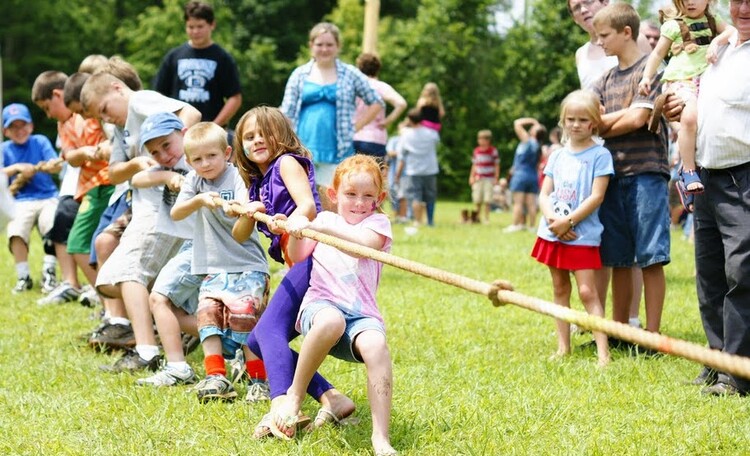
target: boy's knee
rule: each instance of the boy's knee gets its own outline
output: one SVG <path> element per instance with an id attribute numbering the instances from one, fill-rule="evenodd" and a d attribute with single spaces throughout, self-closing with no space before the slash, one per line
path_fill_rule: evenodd
<path id="1" fill-rule="evenodd" d="M 149 307 L 152 313 L 154 313 L 158 310 L 166 308 L 173 311 L 173 304 L 169 298 L 157 292 L 151 292 L 149 295 Z"/>

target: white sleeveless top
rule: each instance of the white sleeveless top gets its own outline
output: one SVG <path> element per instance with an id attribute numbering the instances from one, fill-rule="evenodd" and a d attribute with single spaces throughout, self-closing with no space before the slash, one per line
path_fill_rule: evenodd
<path id="1" fill-rule="evenodd" d="M 577 70 L 582 89 L 592 89 L 597 80 L 608 70 L 617 65 L 618 61 L 616 56 L 606 56 L 603 58 L 593 60 L 589 58 L 589 49 L 592 43 L 589 41 L 579 48 L 576 54 L 579 58 L 577 60 Z"/>

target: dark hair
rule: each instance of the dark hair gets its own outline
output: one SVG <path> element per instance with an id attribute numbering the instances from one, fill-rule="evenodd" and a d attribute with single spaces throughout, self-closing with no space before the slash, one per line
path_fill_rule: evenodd
<path id="1" fill-rule="evenodd" d="M 540 124 L 536 131 L 535 138 L 537 142 L 537 143 L 541 145 L 546 143 L 547 141 L 547 133 L 548 135 L 547 128 Z"/>
<path id="2" fill-rule="evenodd" d="M 204 19 L 208 24 L 213 24 L 215 20 L 213 7 L 206 3 L 198 1 L 189 1 L 184 8 L 184 21 L 186 22 L 190 19 Z"/>
<path id="3" fill-rule="evenodd" d="M 69 106 L 73 102 L 80 102 L 80 95 L 82 87 L 91 74 L 84 72 L 77 72 L 68 77 L 63 89 L 64 93 L 63 99 L 66 106 Z"/>
<path id="4" fill-rule="evenodd" d="M 418 124 L 422 119 L 421 115 L 421 111 L 420 109 L 415 107 L 415 108 L 410 109 L 407 113 L 407 119 L 414 124 Z"/>
<path id="5" fill-rule="evenodd" d="M 370 53 L 363 53 L 358 56 L 356 61 L 356 65 L 361 72 L 367 76 L 375 77 L 379 74 L 381 67 L 381 62 L 379 58 L 374 54 Z"/>
<path id="6" fill-rule="evenodd" d="M 33 84 L 31 93 L 32 97 L 32 101 L 36 102 L 48 100 L 52 99 L 53 91 L 57 89 L 63 89 L 65 83 L 68 77 L 65 73 L 58 71 L 45 71 L 37 77 Z"/>

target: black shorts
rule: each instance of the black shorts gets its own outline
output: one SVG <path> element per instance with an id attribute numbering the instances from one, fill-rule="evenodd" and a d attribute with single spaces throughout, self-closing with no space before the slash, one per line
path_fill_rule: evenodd
<path id="1" fill-rule="evenodd" d="M 72 196 L 67 195 L 60 197 L 53 224 L 53 226 L 47 234 L 45 238 L 55 243 L 63 244 L 67 244 L 67 239 L 72 227 L 79 209 L 80 203 L 76 201 Z"/>

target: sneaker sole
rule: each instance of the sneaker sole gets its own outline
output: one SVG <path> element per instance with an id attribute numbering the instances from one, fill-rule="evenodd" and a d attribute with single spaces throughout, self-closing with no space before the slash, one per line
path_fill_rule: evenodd
<path id="1" fill-rule="evenodd" d="M 237 393 L 238 392 L 234 391 L 229 393 L 211 393 L 198 397 L 199 402 L 204 404 L 210 402 L 214 401 L 218 401 L 233 402 L 237 397 Z"/>
<path id="2" fill-rule="evenodd" d="M 135 339 L 132 339 L 132 341 L 128 341 L 124 343 L 112 342 L 105 342 L 88 340 L 88 345 L 93 348 L 99 350 L 108 349 L 125 350 L 134 348 L 136 344 Z"/>

